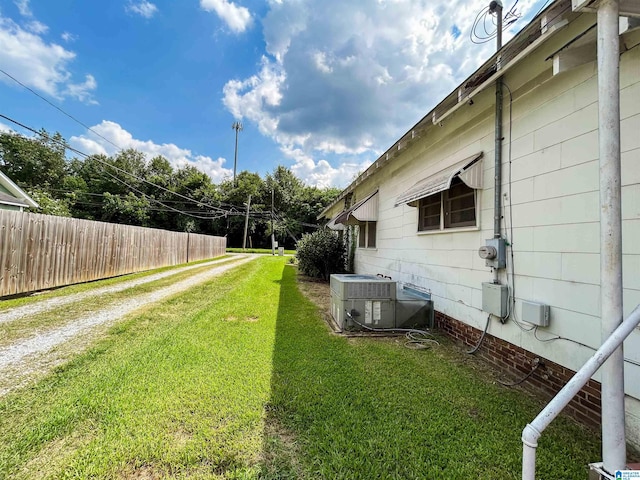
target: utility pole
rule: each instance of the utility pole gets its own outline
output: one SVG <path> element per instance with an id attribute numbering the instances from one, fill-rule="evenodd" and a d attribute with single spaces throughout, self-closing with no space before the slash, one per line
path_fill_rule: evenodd
<path id="1" fill-rule="evenodd" d="M 272 256 L 276 255 L 275 254 L 275 244 L 274 223 L 274 189 L 272 186 L 272 195 L 271 216 L 271 228 L 272 252 Z"/>
<path id="2" fill-rule="evenodd" d="M 235 149 L 234 160 L 233 181 L 235 187 L 236 181 L 237 158 L 238 150 L 238 133 L 243 130 L 243 126 L 241 122 L 237 121 L 232 123 L 232 129 L 236 130 L 235 131 Z"/>
<path id="3" fill-rule="evenodd" d="M 245 223 L 243 241 L 243 251 L 246 250 L 246 245 L 248 230 L 249 215 L 251 200 L 251 195 L 249 195 L 247 204 Z"/>

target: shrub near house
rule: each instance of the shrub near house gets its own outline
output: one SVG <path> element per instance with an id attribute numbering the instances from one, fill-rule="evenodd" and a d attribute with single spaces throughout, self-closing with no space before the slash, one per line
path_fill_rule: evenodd
<path id="1" fill-rule="evenodd" d="M 327 280 L 332 273 L 341 273 L 345 271 L 346 248 L 344 243 L 341 237 L 328 229 L 323 229 L 305 236 L 297 243 L 297 257 L 299 264 L 300 271 L 306 275 Z"/>

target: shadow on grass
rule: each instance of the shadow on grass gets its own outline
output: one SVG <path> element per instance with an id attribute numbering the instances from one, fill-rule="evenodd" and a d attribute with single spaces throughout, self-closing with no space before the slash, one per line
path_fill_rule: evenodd
<path id="1" fill-rule="evenodd" d="M 274 350 L 270 400 L 267 407 L 263 446 L 263 462 L 260 478 L 269 479 L 317 478 L 322 479 L 516 479 L 520 477 L 521 430 L 538 411 L 541 405 L 517 392 L 489 384 L 461 362 L 452 362 L 451 351 L 445 347 L 424 351 L 404 349 L 400 339 L 348 339 L 331 334 L 320 318 L 317 308 L 302 296 L 296 286 L 296 269 L 285 265 L 281 283 Z M 586 478 L 586 464 L 598 455 L 598 446 L 585 430 L 566 419 L 559 419 L 546 434 L 539 455 L 538 471 L 542 478 Z"/>

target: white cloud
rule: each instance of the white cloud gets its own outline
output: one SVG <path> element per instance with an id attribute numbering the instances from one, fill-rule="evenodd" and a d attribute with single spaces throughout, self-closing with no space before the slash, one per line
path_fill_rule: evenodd
<path id="1" fill-rule="evenodd" d="M 85 82 L 78 84 L 73 82 L 72 74 L 68 69 L 68 64 L 77 57 L 74 52 L 68 50 L 57 44 L 46 42 L 41 35 L 23 28 L 13 21 L 0 15 L 0 63 L 6 70 L 28 86 L 58 99 L 73 98 L 86 103 L 95 103 L 92 96 L 97 86 L 95 79 L 90 75 L 86 75 Z M 10 82 L 5 77 L 3 81 Z"/>
<path id="2" fill-rule="evenodd" d="M 161 155 L 169 160 L 173 167 L 178 168 L 190 165 L 209 175 L 214 183 L 218 183 L 225 178 L 232 176 L 232 170 L 224 168 L 225 158 L 213 159 L 207 156 L 193 154 L 191 150 L 182 148 L 170 143 L 158 144 L 150 140 L 143 141 L 134 138 L 132 134 L 114 122 L 105 120 L 91 128 L 105 138 L 100 138 L 90 132 L 84 135 L 70 137 L 70 145 L 87 154 L 97 154 L 112 155 L 118 151 L 114 144 L 124 149 L 133 148 L 146 154 L 148 159 Z"/>
<path id="3" fill-rule="evenodd" d="M 156 5 L 148 1 L 144 0 L 135 2 L 132 0 L 130 0 L 128 4 L 125 6 L 125 10 L 130 13 L 134 13 L 148 19 L 152 17 L 158 10 Z"/>
<path id="4" fill-rule="evenodd" d="M 63 32 L 61 35 L 62 40 L 66 42 L 66 43 L 70 43 L 76 41 L 78 37 L 75 35 L 68 32 Z"/>
<path id="5" fill-rule="evenodd" d="M 86 103 L 95 105 L 99 103 L 92 98 L 92 93 L 97 87 L 97 83 L 95 79 L 92 75 L 86 75 L 84 83 L 75 84 L 73 83 L 68 83 L 64 91 L 65 95 L 79 100 Z"/>
<path id="6" fill-rule="evenodd" d="M 288 153 L 296 152 L 300 162 L 294 166 L 300 171 L 321 182 L 360 169 L 364 158 L 373 159 L 423 116 L 489 57 L 495 48 L 492 42 L 477 46 L 469 40 L 469 32 L 478 12 L 486 8 L 487 0 L 378 0 L 374 2 L 346 2 L 342 0 L 268 0 L 269 10 L 263 20 L 263 30 L 268 55 L 249 78 L 228 80 L 223 91 L 225 107 L 237 118 L 254 122 L 263 134 L 271 137 Z M 521 13 L 533 12 L 544 0 L 520 0 L 518 7 Z M 349 155 L 351 163 L 336 167 L 316 158 L 330 157 L 335 164 L 335 155 Z M 513 28 L 521 28 L 527 21 L 521 20 Z M 506 32 L 505 41 L 513 34 Z"/>
<path id="7" fill-rule="evenodd" d="M 13 129 L 7 125 L 1 122 L 0 123 L 0 132 L 5 133 L 13 132 Z"/>
<path id="8" fill-rule="evenodd" d="M 227 25 L 234 33 L 243 33 L 252 23 L 252 15 L 246 7 L 238 6 L 234 3 L 227 0 L 200 0 L 200 5 L 203 10 L 210 12 L 215 12 Z"/>
<path id="9" fill-rule="evenodd" d="M 259 73 L 243 81 L 231 80 L 223 88 L 224 97 L 223 102 L 227 108 L 236 118 L 247 117 L 258 125 L 260 132 L 269 136 L 275 136 L 277 129 L 277 120 L 267 113 L 267 109 L 278 106 L 282 98 L 281 86 L 285 79 L 284 74 L 278 66 L 262 58 L 262 68 Z"/>
<path id="10" fill-rule="evenodd" d="M 48 32 L 49 28 L 48 26 L 36 20 L 35 20 L 28 22 L 25 26 L 26 29 L 35 34 L 39 35 Z"/>
<path id="11" fill-rule="evenodd" d="M 15 0 L 14 2 L 18 8 L 21 15 L 28 17 L 32 16 L 32 13 L 30 9 L 29 2 L 31 0 Z"/>
<path id="12" fill-rule="evenodd" d="M 291 147 L 283 147 L 281 150 L 286 157 L 293 159 L 295 163 L 290 167 L 293 173 L 307 184 L 316 186 L 321 188 L 334 186 L 345 187 L 354 179 L 356 175 L 364 171 L 372 163 L 369 161 L 363 161 L 355 159 L 344 161 L 337 167 L 333 167 L 327 160 L 323 159 L 316 161 L 301 150 Z"/>

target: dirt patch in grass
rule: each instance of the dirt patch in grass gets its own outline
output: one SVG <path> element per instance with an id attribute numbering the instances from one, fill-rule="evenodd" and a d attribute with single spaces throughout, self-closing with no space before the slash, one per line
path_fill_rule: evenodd
<path id="1" fill-rule="evenodd" d="M 269 415 L 265 421 L 263 436 L 263 448 L 261 462 L 261 478 L 296 479 L 302 479 L 306 478 L 302 467 L 299 460 L 301 453 L 299 444 L 294 433 L 282 425 L 273 415 Z"/>
<path id="2" fill-rule="evenodd" d="M 85 422 L 68 435 L 53 440 L 49 442 L 28 462 L 24 466 L 17 478 L 53 478 L 51 477 L 43 477 L 41 472 L 50 471 L 58 471 L 75 453 L 80 446 L 88 444 L 95 436 L 95 428 L 91 422 Z"/>
<path id="3" fill-rule="evenodd" d="M 141 466 L 128 466 L 117 474 L 116 478 L 119 480 L 154 480 L 166 478 L 166 473 L 158 468 L 151 465 L 145 465 Z"/>
<path id="4" fill-rule="evenodd" d="M 299 274 L 297 277 L 299 287 L 302 293 L 313 303 L 319 308 L 324 315 L 330 315 L 330 286 L 329 282 Z"/>
<path id="5" fill-rule="evenodd" d="M 319 311 L 329 330 L 335 333 L 337 326 L 336 326 L 331 314 L 330 291 L 330 285 L 328 281 L 310 277 L 298 273 L 297 278 L 297 285 L 303 295 L 311 302 L 318 307 Z"/>
<path id="6" fill-rule="evenodd" d="M 232 315 L 233 316 L 228 316 L 223 319 L 223 321 L 228 322 L 237 322 L 241 321 L 243 322 L 254 323 L 259 321 L 259 317 L 255 316 L 247 316 L 241 319 L 237 317 Z"/>

